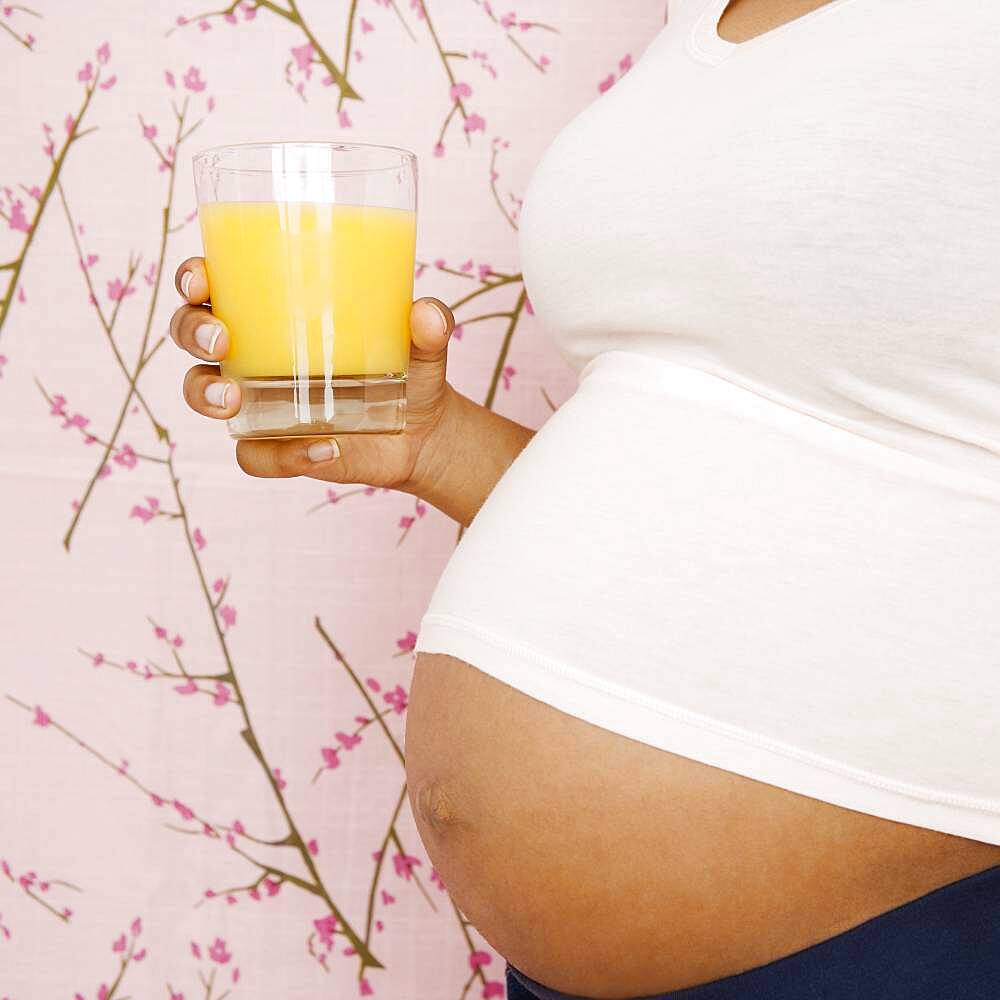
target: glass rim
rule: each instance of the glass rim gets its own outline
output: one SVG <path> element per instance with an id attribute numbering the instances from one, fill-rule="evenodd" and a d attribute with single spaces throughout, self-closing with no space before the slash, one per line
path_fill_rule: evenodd
<path id="1" fill-rule="evenodd" d="M 376 150 L 392 151 L 401 154 L 415 166 L 417 162 L 417 155 L 413 151 L 393 145 L 373 143 L 347 142 L 328 140 L 274 140 L 222 144 L 197 151 L 192 156 L 192 164 L 196 165 L 209 155 L 231 150 L 272 149 L 276 147 L 306 147 L 319 148 L 344 147 L 349 149 Z M 343 174 L 372 173 L 399 169 L 400 164 L 383 167 L 360 167 L 340 169 L 332 168 L 291 168 L 284 172 L 293 173 L 318 173 L 339 175 Z M 225 166 L 215 165 L 211 169 L 233 173 L 275 173 L 274 167 Z"/>

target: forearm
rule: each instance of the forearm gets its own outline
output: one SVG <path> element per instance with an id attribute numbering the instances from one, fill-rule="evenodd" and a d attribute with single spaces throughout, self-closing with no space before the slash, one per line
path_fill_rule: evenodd
<path id="1" fill-rule="evenodd" d="M 498 414 L 466 397 L 449 386 L 447 402 L 440 423 L 427 444 L 428 453 L 418 480 L 408 490 L 465 526 L 469 525 L 500 478 L 534 434 L 534 430 Z"/>

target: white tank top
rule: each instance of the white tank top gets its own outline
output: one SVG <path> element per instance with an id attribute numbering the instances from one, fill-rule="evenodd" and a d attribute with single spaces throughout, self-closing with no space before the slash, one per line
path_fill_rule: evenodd
<path id="1" fill-rule="evenodd" d="M 715 29 L 727 0 L 672 0 L 667 22 L 629 73 L 561 129 L 538 165 L 525 193 L 520 232 L 523 274 L 537 316 L 580 379 L 572 396 L 548 419 L 502 477 L 453 553 L 422 620 L 415 650 L 449 653 L 557 709 L 627 737 L 799 793 L 897 821 L 1000 844 L 1000 4 L 992 0 L 837 0 L 741 44 L 725 42 Z"/>

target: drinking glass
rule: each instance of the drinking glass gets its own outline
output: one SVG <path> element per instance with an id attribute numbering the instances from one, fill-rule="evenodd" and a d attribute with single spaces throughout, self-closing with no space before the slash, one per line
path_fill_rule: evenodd
<path id="1" fill-rule="evenodd" d="M 195 182 L 212 312 L 227 325 L 231 345 L 221 364 L 221 373 L 241 386 L 241 409 L 227 424 L 233 438 L 268 438 L 351 433 L 398 433 L 404 429 L 416 242 L 417 160 L 414 153 L 398 147 L 360 143 L 320 142 L 262 142 L 215 147 L 194 155 Z"/>

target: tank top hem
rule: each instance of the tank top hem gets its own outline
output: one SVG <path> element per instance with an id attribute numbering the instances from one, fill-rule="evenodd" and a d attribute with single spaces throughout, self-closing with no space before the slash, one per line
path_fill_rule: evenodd
<path id="1" fill-rule="evenodd" d="M 1000 801 L 956 794 L 893 779 L 849 765 L 650 696 L 566 664 L 542 650 L 453 615 L 428 612 L 421 621 L 415 652 L 445 652 L 534 698 L 572 716 L 633 740 L 803 795 L 882 818 L 1000 845 Z"/>

